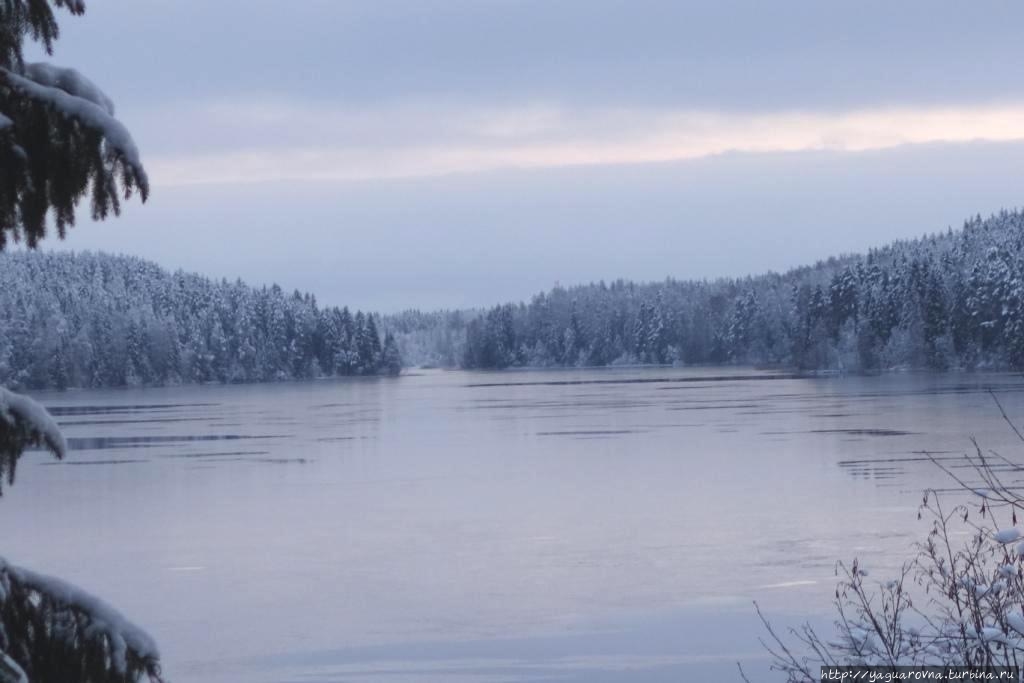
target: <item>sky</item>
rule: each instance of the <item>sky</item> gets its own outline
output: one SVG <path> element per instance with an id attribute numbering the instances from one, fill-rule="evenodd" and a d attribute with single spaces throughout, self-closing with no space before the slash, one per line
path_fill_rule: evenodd
<path id="1" fill-rule="evenodd" d="M 788 268 L 961 224 L 965 217 L 1018 207 L 1024 161 L 1024 5 L 1012 2 L 801 2 L 644 0 L 91 0 L 84 18 L 65 17 L 52 62 L 77 68 L 108 91 L 141 150 L 154 189 L 148 203 L 129 202 L 121 218 L 96 225 L 84 217 L 63 243 L 51 240 L 45 248 L 125 252 L 152 259 L 165 267 L 315 292 L 321 302 L 381 310 L 460 308 L 523 300 L 551 286 L 621 278 L 649 280 L 735 276 Z"/>

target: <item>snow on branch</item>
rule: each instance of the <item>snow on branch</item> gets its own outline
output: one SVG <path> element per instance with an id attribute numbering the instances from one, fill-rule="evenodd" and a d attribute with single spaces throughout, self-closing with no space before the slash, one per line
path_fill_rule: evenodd
<path id="1" fill-rule="evenodd" d="M 33 400 L 0 387 L 0 481 L 6 476 L 8 483 L 13 484 L 17 462 L 24 450 L 34 446 L 41 446 L 47 448 L 58 458 L 63 458 L 67 452 L 66 440 L 52 416 L 40 405 Z"/>
<path id="2" fill-rule="evenodd" d="M 26 445 L 45 446 L 59 458 L 63 458 L 67 452 L 66 441 L 56 422 L 46 409 L 32 399 L 0 387 L 0 421 L 7 428 L 25 434 Z"/>
<path id="3" fill-rule="evenodd" d="M 149 189 L 148 178 L 142 164 L 139 152 L 127 128 L 111 114 L 113 106 L 102 92 L 84 77 L 73 78 L 68 75 L 71 70 L 39 68 L 39 65 L 32 65 L 26 71 L 45 81 L 60 82 L 76 92 L 70 92 L 62 88 L 38 82 L 32 77 L 19 75 L 6 69 L 0 69 L 0 81 L 12 89 L 31 99 L 45 103 L 60 114 L 100 133 L 116 156 L 124 162 L 134 177 L 144 200 L 148 195 Z M 105 101 L 105 105 L 93 100 Z"/>
<path id="4" fill-rule="evenodd" d="M 0 652 L 0 683 L 29 683 L 27 676 L 24 671 L 14 660 L 4 653 Z"/>
<path id="5" fill-rule="evenodd" d="M 105 112 L 111 116 L 115 114 L 114 105 L 111 99 L 95 84 L 75 69 L 60 67 L 47 63 L 38 62 L 25 64 L 23 76 L 41 85 L 60 89 L 72 95 L 89 101 L 101 107 Z"/>
<path id="6" fill-rule="evenodd" d="M 11 565 L 0 559 L 0 656 L 5 652 L 15 661 L 22 654 L 20 665 L 30 680 L 52 680 L 53 672 L 78 672 L 75 680 L 136 681 L 144 674 L 153 682 L 160 682 L 159 652 L 154 640 L 146 631 L 131 622 L 106 602 L 65 581 Z M 33 629 L 7 628 L 26 621 L 33 623 Z"/>

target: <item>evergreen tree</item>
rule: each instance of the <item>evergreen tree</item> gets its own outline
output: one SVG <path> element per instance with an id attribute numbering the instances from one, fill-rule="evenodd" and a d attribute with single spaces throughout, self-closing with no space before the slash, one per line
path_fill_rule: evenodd
<path id="1" fill-rule="evenodd" d="M 385 372 L 390 375 L 395 376 L 400 374 L 402 367 L 402 359 L 397 344 L 393 335 L 389 332 L 385 336 L 382 353 L 382 365 Z"/>
<path id="2" fill-rule="evenodd" d="M 83 14 L 83 0 L 6 0 L 0 4 L 0 251 L 12 237 L 34 247 L 46 232 L 47 215 L 52 213 L 59 236 L 74 222 L 75 207 L 87 193 L 91 197 L 93 218 L 100 219 L 119 211 L 119 197 L 138 190 L 145 200 L 149 185 L 130 134 L 113 116 L 113 104 L 97 87 L 74 70 L 24 62 L 23 47 L 26 37 L 39 41 L 49 54 L 59 33 L 54 9 Z M 65 583 L 0 561 L 0 680 L 42 683 L 129 683 L 147 674 L 151 680 L 160 681 L 158 652 L 151 638 L 101 601 Z M 67 447 L 53 419 L 36 403 L 0 387 L 0 474 L 13 484 L 16 462 L 26 447 L 40 444 L 62 458 Z M 63 384 L 67 373 L 63 354 L 49 377 Z M 55 330 L 59 350 L 62 329 L 36 320 L 34 327 Z M 52 318 L 59 306 L 38 311 Z M 96 373 L 110 373 L 110 366 L 96 365 Z"/>

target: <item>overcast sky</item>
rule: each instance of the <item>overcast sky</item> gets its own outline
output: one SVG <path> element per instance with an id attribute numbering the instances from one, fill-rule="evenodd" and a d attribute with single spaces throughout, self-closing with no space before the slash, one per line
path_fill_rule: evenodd
<path id="1" fill-rule="evenodd" d="M 163 266 L 314 291 L 321 301 L 383 310 L 472 306 L 525 298 L 549 286 L 623 277 L 641 280 L 736 275 L 785 268 L 962 223 L 965 216 L 1019 206 L 1024 165 L 1024 4 L 1013 2 L 685 2 L 681 0 L 90 0 L 85 18 L 66 18 L 52 62 L 78 68 L 109 92 L 142 151 L 154 186 L 150 203 L 130 203 L 121 219 L 96 226 L 84 220 L 58 248 L 119 250 L 153 259 Z"/>

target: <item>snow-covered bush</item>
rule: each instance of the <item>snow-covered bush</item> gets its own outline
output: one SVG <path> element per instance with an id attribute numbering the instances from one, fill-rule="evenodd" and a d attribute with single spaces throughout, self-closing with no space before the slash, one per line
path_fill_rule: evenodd
<path id="1" fill-rule="evenodd" d="M 768 635 L 765 645 L 773 657 L 773 667 L 786 675 L 788 683 L 807 683 L 820 680 L 820 666 L 954 666 L 991 667 L 1024 665 L 1024 525 L 1018 526 L 1024 506 L 1024 496 L 1016 483 L 1003 478 L 1022 469 L 1019 463 L 1001 455 L 986 454 L 976 443 L 974 453 L 966 456 L 968 477 L 933 457 L 933 462 L 956 482 L 956 502 L 947 506 L 933 489 L 924 493 L 918 517 L 930 521 L 930 531 L 897 575 L 874 580 L 859 562 L 837 564 L 838 584 L 835 595 L 836 611 L 835 632 L 825 636 L 807 624 L 780 635 L 758 609 Z"/>

